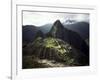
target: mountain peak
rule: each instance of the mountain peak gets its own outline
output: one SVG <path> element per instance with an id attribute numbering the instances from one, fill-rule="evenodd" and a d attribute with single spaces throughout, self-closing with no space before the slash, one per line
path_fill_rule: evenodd
<path id="1" fill-rule="evenodd" d="M 60 21 L 61 20 L 56 20 L 54 23 L 54 25 L 62 25 Z"/>
<path id="2" fill-rule="evenodd" d="M 64 27 L 60 21 L 61 20 L 56 20 L 53 25 L 52 28 L 52 29 L 59 30 L 64 28 Z"/>
<path id="3" fill-rule="evenodd" d="M 56 20 L 53 25 L 49 33 L 50 33 L 52 37 L 54 37 L 61 38 L 65 29 L 64 28 L 64 27 L 60 21 L 61 20 Z"/>
<path id="4" fill-rule="evenodd" d="M 56 20 L 53 25 L 52 28 L 57 29 L 55 30 L 60 30 L 61 28 L 61 31 L 64 27 L 62 23 L 61 24 L 60 20 Z"/>

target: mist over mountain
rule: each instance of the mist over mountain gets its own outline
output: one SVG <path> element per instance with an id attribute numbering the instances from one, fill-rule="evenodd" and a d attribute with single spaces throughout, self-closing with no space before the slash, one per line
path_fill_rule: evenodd
<path id="1" fill-rule="evenodd" d="M 75 20 L 71 20 L 69 19 L 64 22 L 62 23 L 65 24 L 73 24 L 78 22 Z"/>
<path id="2" fill-rule="evenodd" d="M 46 24 L 37 28 L 39 28 L 39 30 L 40 30 L 45 34 L 49 32 L 53 24 Z"/>

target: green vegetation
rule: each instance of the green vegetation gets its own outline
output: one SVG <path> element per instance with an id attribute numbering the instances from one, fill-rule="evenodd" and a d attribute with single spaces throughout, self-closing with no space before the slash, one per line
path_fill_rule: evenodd
<path id="1" fill-rule="evenodd" d="M 66 50 L 62 45 L 60 45 L 58 41 L 54 38 L 49 37 L 49 38 L 44 39 L 44 46 L 48 48 L 54 48 L 55 49 L 62 54 L 63 54 L 67 51 Z"/>
<path id="2" fill-rule="evenodd" d="M 42 56 L 42 59 L 47 59 L 47 60 L 51 59 L 55 61 L 57 60 L 57 63 L 59 60 L 62 64 L 63 62 L 63 65 L 67 66 L 71 65 L 69 66 L 73 65 L 74 61 L 74 59 L 72 53 L 72 47 L 67 43 L 66 43 L 63 41 L 59 39 L 50 37 L 44 38 L 44 39 L 40 37 L 37 37 L 33 42 L 31 46 L 32 50 L 33 48 L 32 56 L 24 56 L 23 59 L 23 68 L 33 68 L 37 67 L 36 68 L 46 67 L 48 66 L 41 63 L 38 63 L 38 60 L 41 59 Z M 51 63 L 51 64 L 55 65 L 52 63 Z"/>

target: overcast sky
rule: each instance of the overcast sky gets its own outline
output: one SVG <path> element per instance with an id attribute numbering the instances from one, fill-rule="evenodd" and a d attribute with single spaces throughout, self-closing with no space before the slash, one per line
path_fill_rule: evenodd
<path id="1" fill-rule="evenodd" d="M 62 23 L 69 19 L 71 20 L 80 21 L 84 21 L 89 22 L 89 14 L 78 14 L 74 13 L 76 14 L 68 13 L 57 13 L 43 12 L 33 12 L 23 11 L 23 25 L 32 25 L 39 26 L 44 25 L 48 23 L 53 23 L 57 20 L 59 19 Z"/>

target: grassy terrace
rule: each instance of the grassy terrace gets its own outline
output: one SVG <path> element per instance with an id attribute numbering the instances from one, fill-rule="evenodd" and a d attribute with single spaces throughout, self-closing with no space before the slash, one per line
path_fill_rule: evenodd
<path id="1" fill-rule="evenodd" d="M 49 37 L 49 38 L 44 39 L 44 43 L 45 47 L 49 48 L 53 48 L 57 50 L 58 50 L 58 52 L 62 53 L 60 54 L 65 54 L 63 53 L 67 52 L 65 48 L 61 45 L 59 43 L 57 40 L 57 39 Z"/>

